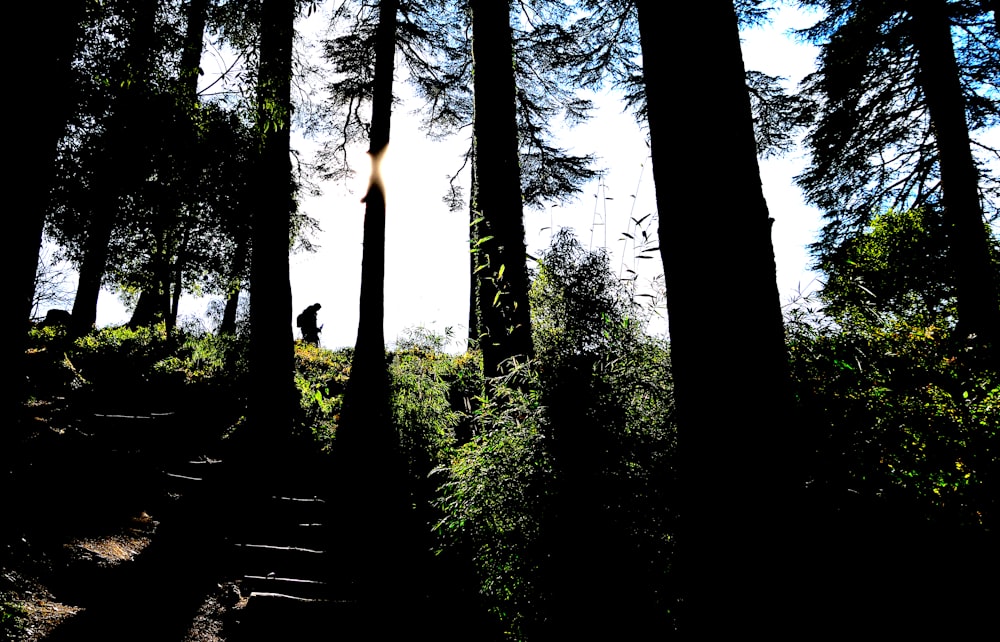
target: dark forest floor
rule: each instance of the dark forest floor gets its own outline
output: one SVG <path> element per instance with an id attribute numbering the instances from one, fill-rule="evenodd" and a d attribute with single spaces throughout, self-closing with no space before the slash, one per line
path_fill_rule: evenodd
<path id="1" fill-rule="evenodd" d="M 147 443 L 112 444 L 93 423 L 68 410 L 59 400 L 35 402 L 29 420 L 20 422 L 4 451 L 5 513 L 0 553 L 0 585 L 5 601 L 21 605 L 17 630 L 3 632 L 13 640 L 160 639 L 187 642 L 215 642 L 226 639 L 225 628 L 246 604 L 230 581 L 211 562 L 218 549 L 218 525 L 205 526 L 203 510 L 164 483 L 163 466 L 172 458 L 209 461 L 210 440 L 199 442 L 201 452 L 164 452 L 163 456 L 146 452 L 162 445 L 159 435 Z M 153 418 L 134 420 L 144 432 Z M 166 424 L 155 431 L 177 428 Z"/>

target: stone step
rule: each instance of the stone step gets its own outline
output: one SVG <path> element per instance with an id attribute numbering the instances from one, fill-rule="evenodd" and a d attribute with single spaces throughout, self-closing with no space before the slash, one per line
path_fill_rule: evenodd
<path id="1" fill-rule="evenodd" d="M 348 586 L 335 586 L 321 580 L 292 577 L 284 577 L 277 575 L 262 576 L 258 575 L 243 575 L 240 591 L 245 594 L 249 592 L 251 596 L 256 593 L 273 593 L 304 600 L 329 600 L 347 597 L 349 593 Z"/>
<path id="2" fill-rule="evenodd" d="M 238 619 L 237 634 L 233 637 L 241 642 L 272 642 L 276 640 L 294 640 L 298 642 L 306 642 L 335 640 L 359 640 L 364 638 L 354 637 L 353 631 L 361 630 L 364 625 L 358 603 L 351 600 L 330 600 L 304 599 L 278 592 L 253 592 Z"/>

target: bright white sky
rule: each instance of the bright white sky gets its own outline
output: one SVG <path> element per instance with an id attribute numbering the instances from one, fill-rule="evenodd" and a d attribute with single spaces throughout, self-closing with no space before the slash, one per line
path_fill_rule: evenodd
<path id="1" fill-rule="evenodd" d="M 420 131 L 409 106 L 394 110 L 391 143 L 382 168 L 387 191 L 387 231 L 384 335 L 390 344 L 408 328 L 422 326 L 440 333 L 451 327 L 458 343 L 451 349 L 463 349 L 468 315 L 468 209 L 450 213 L 442 199 L 447 187 L 446 175 L 456 171 L 468 142 L 465 133 L 443 142 L 431 142 Z M 547 247 L 552 232 L 562 227 L 573 227 L 584 246 L 607 244 L 615 269 L 630 268 L 639 272 L 639 290 L 649 292 L 652 280 L 663 271 L 658 255 L 652 260 L 638 260 L 622 232 L 635 233 L 632 221 L 655 211 L 654 188 L 643 131 L 614 97 L 598 96 L 599 109 L 592 120 L 565 133 L 560 144 L 577 154 L 595 153 L 606 171 L 603 188 L 595 180 L 572 204 L 524 213 L 528 252 L 536 256 Z M 367 185 L 365 148 L 358 148 L 353 165 L 360 171 L 353 185 L 325 184 L 323 197 L 305 199 L 302 208 L 319 222 L 323 231 L 313 240 L 319 249 L 313 254 L 297 253 L 290 258 L 294 314 L 317 301 L 323 305 L 318 318 L 324 326 L 321 343 L 330 349 L 353 345 L 357 332 L 364 205 L 359 201 Z M 805 246 L 814 239 L 821 225 L 817 211 L 805 205 L 791 179 L 805 167 L 806 159 L 802 151 L 761 162 L 762 182 L 772 217 L 779 290 L 783 302 L 816 287 Z M 814 65 L 814 50 L 784 35 L 788 29 L 808 26 L 814 19 L 785 8 L 777 12 L 772 24 L 745 33 L 744 56 L 747 68 L 787 77 L 792 88 Z M 98 312 L 98 326 L 123 322 L 130 316 L 113 294 L 102 292 Z M 182 314 L 200 314 L 207 302 L 188 297 L 182 301 Z M 664 335 L 666 326 L 662 320 L 651 327 L 652 332 Z M 468 195 L 468 171 L 462 180 Z M 722 283 L 719 290 L 736 285 Z M 655 221 L 648 230 L 655 234 Z"/>

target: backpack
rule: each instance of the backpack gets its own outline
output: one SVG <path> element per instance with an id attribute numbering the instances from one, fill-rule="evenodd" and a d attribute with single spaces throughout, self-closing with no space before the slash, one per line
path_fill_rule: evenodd
<path id="1" fill-rule="evenodd" d="M 303 319 L 304 313 L 301 313 L 297 316 L 296 321 L 296 327 L 297 327 L 301 328 L 303 324 Z"/>

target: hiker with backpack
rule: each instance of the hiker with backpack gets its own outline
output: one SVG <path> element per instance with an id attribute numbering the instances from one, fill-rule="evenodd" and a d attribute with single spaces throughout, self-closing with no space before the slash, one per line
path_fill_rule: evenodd
<path id="1" fill-rule="evenodd" d="M 301 328 L 303 341 L 319 346 L 319 334 L 322 330 L 322 326 L 317 326 L 317 314 L 321 307 L 320 303 L 315 303 L 304 310 L 298 316 L 296 320 L 297 327 Z"/>

